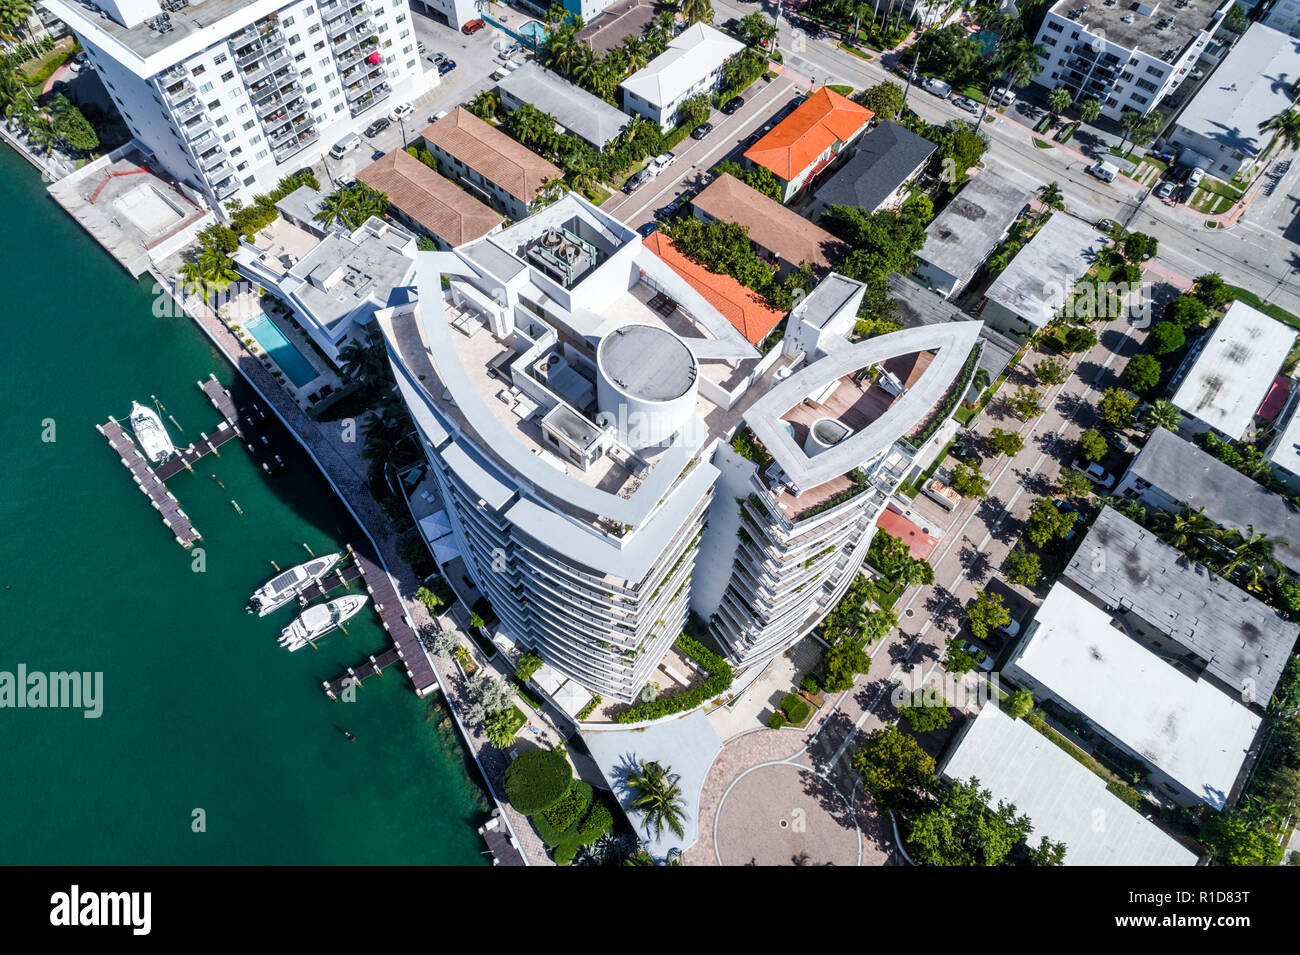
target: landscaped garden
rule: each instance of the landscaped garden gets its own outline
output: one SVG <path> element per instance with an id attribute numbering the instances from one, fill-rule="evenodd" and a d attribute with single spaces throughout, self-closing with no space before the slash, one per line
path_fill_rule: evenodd
<path id="1" fill-rule="evenodd" d="M 524 752 L 507 767 L 504 778 L 505 795 L 512 807 L 529 818 L 558 865 L 569 865 L 581 847 L 594 843 L 612 830 L 614 821 L 610 810 L 586 782 L 576 779 L 563 748 L 554 750 L 534 749 Z"/>

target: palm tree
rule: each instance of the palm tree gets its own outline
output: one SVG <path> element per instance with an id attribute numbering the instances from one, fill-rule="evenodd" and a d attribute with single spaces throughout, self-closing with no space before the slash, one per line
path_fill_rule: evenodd
<path id="1" fill-rule="evenodd" d="M 622 49 L 625 59 L 625 76 L 633 74 L 647 65 L 650 59 L 648 43 L 644 38 L 630 35 L 623 38 Z"/>
<path id="2" fill-rule="evenodd" d="M 1253 524 L 1248 527 L 1248 533 L 1232 532 L 1238 543 L 1231 545 L 1232 555 L 1221 571 L 1223 576 L 1230 577 L 1239 569 L 1244 568 L 1244 576 L 1250 581 L 1258 581 L 1270 570 L 1274 570 L 1280 565 L 1273 555 L 1278 540 L 1256 531 Z"/>
<path id="3" fill-rule="evenodd" d="M 710 0 L 679 0 L 678 10 L 689 23 L 693 24 L 702 22 L 711 25 L 713 18 L 713 12 Z"/>
<path id="4" fill-rule="evenodd" d="M 658 53 L 662 52 L 664 48 L 676 34 L 676 18 L 671 10 L 664 10 L 658 14 L 647 36 Z"/>
<path id="5" fill-rule="evenodd" d="M 0 38 L 16 42 L 19 38 L 16 32 L 25 25 L 33 9 L 31 0 L 0 0 Z"/>
<path id="6" fill-rule="evenodd" d="M 1064 203 L 1061 189 L 1058 182 L 1054 181 L 1043 187 L 1039 190 L 1039 199 L 1046 205 L 1051 208 L 1064 209 Z"/>
<path id="7" fill-rule="evenodd" d="M 1178 408 L 1170 401 L 1166 399 L 1158 399 L 1147 408 L 1142 421 L 1149 430 L 1153 430 L 1159 427 L 1171 431 L 1176 431 L 1181 423 L 1182 416 Z"/>
<path id="8" fill-rule="evenodd" d="M 632 808 L 643 813 L 646 833 L 657 840 L 665 826 L 680 838 L 685 836 L 683 821 L 685 813 L 685 802 L 677 776 L 655 762 L 641 762 L 639 771 L 630 775 L 627 780 L 627 786 L 637 793 L 631 804 Z"/>
<path id="9" fill-rule="evenodd" d="M 1300 112 L 1293 108 L 1288 108 L 1260 123 L 1258 128 L 1262 132 L 1273 131 L 1287 149 L 1294 149 L 1300 145 Z"/>
<path id="10" fill-rule="evenodd" d="M 239 275 L 235 270 L 229 256 L 214 247 L 206 247 L 201 249 L 195 257 L 182 263 L 178 273 L 184 281 L 183 290 L 189 294 L 198 294 L 205 300 L 209 300 L 216 294 L 224 291 L 234 282 L 239 280 Z"/>
<path id="11" fill-rule="evenodd" d="M 1069 90 L 1063 87 L 1058 87 L 1050 92 L 1047 97 L 1047 104 L 1050 111 L 1056 118 L 1069 107 L 1073 100 Z"/>
<path id="12" fill-rule="evenodd" d="M 353 200 L 350 194 L 350 190 L 342 189 L 330 194 L 324 198 L 320 210 L 315 214 L 315 219 L 328 227 L 337 222 L 348 222 L 348 217 L 353 205 Z"/>
<path id="13" fill-rule="evenodd" d="M 572 70 L 578 54 L 579 42 L 572 24 L 566 24 L 550 34 L 546 42 L 543 57 L 545 65 L 566 77 L 571 78 Z"/>
<path id="14" fill-rule="evenodd" d="M 1102 107 L 1099 101 L 1094 98 L 1090 98 L 1082 103 L 1079 108 L 1080 118 L 1087 123 L 1093 123 L 1100 115 Z"/>
<path id="15" fill-rule="evenodd" d="M 378 339 L 367 341 L 353 339 L 341 348 L 338 355 L 343 376 L 347 381 L 354 381 L 364 386 L 369 387 L 385 380 L 390 372 L 385 351 Z"/>
<path id="16" fill-rule="evenodd" d="M 494 89 L 486 89 L 477 93 L 466 108 L 472 113 L 481 119 L 488 120 L 496 116 L 500 109 L 501 102 L 499 93 Z"/>

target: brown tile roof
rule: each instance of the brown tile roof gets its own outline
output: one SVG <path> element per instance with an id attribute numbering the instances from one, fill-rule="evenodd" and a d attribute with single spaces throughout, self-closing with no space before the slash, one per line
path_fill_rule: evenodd
<path id="1" fill-rule="evenodd" d="M 444 242 L 453 247 L 477 239 L 490 232 L 503 221 L 503 216 L 476 199 L 418 159 L 400 149 L 395 149 L 357 173 L 357 178 L 372 188 L 387 195 L 390 203 Z"/>
<path id="2" fill-rule="evenodd" d="M 691 200 L 693 205 L 712 218 L 747 226 L 751 241 L 796 266 L 806 262 L 816 271 L 827 271 L 847 250 L 845 245 L 828 232 L 779 203 L 745 184 L 729 174 L 722 174 Z"/>
<path id="3" fill-rule="evenodd" d="M 660 8 L 656 0 L 618 0 L 608 6 L 576 35 L 578 40 L 587 42 L 597 53 L 606 54 L 620 45 L 625 36 L 643 37 L 648 26 L 656 19 Z"/>
<path id="4" fill-rule="evenodd" d="M 537 198 L 547 183 L 562 176 L 561 170 L 462 107 L 457 108 L 424 130 L 421 136 L 524 203 L 530 203 Z"/>
<path id="5" fill-rule="evenodd" d="M 759 344 L 775 326 L 784 318 L 785 314 L 774 309 L 759 295 L 729 275 L 711 272 L 681 252 L 669 237 L 656 230 L 644 240 L 644 246 L 660 258 L 698 292 L 753 344 Z"/>
<path id="6" fill-rule="evenodd" d="M 793 180 L 836 142 L 846 142 L 870 122 L 875 113 L 823 86 L 809 95 L 803 103 L 743 155 L 752 162 L 769 169 L 781 179 L 788 182 Z"/>

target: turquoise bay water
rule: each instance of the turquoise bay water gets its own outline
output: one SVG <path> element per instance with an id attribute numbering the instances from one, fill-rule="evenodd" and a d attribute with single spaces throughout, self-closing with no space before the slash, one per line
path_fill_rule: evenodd
<path id="1" fill-rule="evenodd" d="M 212 371 L 239 396 L 239 379 L 187 318 L 154 318 L 151 282 L 136 283 L 51 201 L 34 171 L 9 150 L 0 150 L 0 263 L 5 289 L 0 490 L 0 671 L 103 671 L 103 715 L 89 720 L 78 710 L 0 708 L 0 815 L 7 833 L 0 862 L 10 864 L 476 864 L 483 861 L 475 828 L 485 816 L 485 804 L 451 726 L 440 728 L 397 670 L 367 682 L 353 705 L 328 701 L 319 682 L 385 645 L 384 632 L 368 608 L 313 650 L 286 653 L 275 640 L 294 612 L 290 607 L 260 620 L 242 611 L 248 594 L 273 574 L 271 559 L 286 567 L 306 559 L 305 543 L 319 555 L 360 537 L 360 532 L 308 458 L 284 438 L 287 474 L 268 480 L 234 442 L 168 484 L 201 533 L 205 568 L 177 544 L 93 426 L 111 414 L 124 421 L 133 398 L 147 404 L 155 394 L 184 430 L 167 423 L 179 445 L 215 428 L 218 416 L 194 384 Z M 202 810 L 206 832 L 192 832 L 195 810 Z"/>

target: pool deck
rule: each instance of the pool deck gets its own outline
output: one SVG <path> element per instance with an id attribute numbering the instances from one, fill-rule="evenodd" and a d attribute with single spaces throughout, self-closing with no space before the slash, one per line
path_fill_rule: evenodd
<path id="1" fill-rule="evenodd" d="M 220 309 L 220 315 L 229 327 L 240 326 L 239 336 L 252 335 L 242 326 L 261 312 L 271 322 L 317 373 L 316 377 L 300 386 L 294 386 L 287 373 L 260 344 L 254 355 L 266 368 L 283 372 L 286 377 L 283 387 L 305 411 L 314 403 L 309 397 L 327 385 L 336 391 L 344 387 L 341 379 L 332 367 L 316 352 L 306 334 L 297 327 L 289 316 L 277 308 L 278 300 L 271 296 L 259 296 L 250 288 L 243 288 Z"/>

